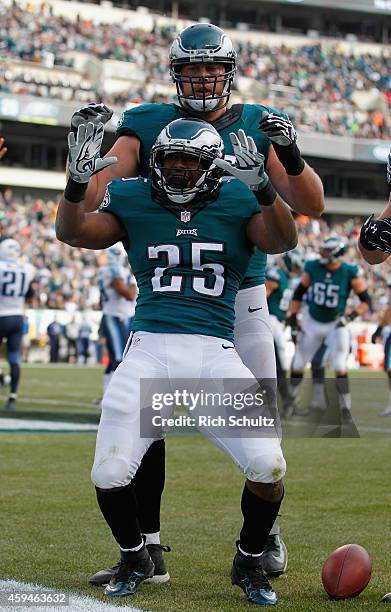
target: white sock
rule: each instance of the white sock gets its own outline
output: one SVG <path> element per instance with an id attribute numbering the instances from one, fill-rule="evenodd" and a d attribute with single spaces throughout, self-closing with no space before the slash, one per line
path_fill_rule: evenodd
<path id="1" fill-rule="evenodd" d="M 146 533 L 142 534 L 145 536 L 145 543 L 146 545 L 153 544 L 160 544 L 160 530 L 159 532 L 151 533 Z"/>
<path id="2" fill-rule="evenodd" d="M 143 546 L 144 545 L 144 541 L 142 540 L 141 544 L 140 544 L 136 547 L 128 549 L 123 549 L 125 548 L 120 547 L 120 550 L 124 552 L 136 552 L 140 550 Z"/>
<path id="3" fill-rule="evenodd" d="M 240 546 L 239 544 L 238 547 L 239 552 L 246 556 L 253 557 L 260 557 L 262 553 L 263 552 L 255 554 L 245 552 Z"/>
<path id="4" fill-rule="evenodd" d="M 109 372 L 111 373 L 104 374 L 103 381 L 103 392 L 104 394 L 106 390 L 111 379 L 113 375 L 113 372 Z"/>
<path id="5" fill-rule="evenodd" d="M 346 408 L 351 411 L 351 394 L 349 393 L 344 394 L 340 393 L 342 394 L 338 394 L 339 401 L 339 405 L 341 410 L 345 408 Z"/>

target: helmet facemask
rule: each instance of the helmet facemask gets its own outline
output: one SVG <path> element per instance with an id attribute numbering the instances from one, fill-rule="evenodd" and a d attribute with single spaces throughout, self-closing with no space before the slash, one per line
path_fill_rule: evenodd
<path id="1" fill-rule="evenodd" d="M 341 256 L 345 253 L 346 247 L 343 241 L 337 237 L 332 237 L 325 240 L 320 246 L 320 263 L 323 265 L 328 265 L 338 261 Z"/>
<path id="2" fill-rule="evenodd" d="M 177 204 L 186 204 L 194 200 L 198 202 L 212 199 L 219 188 L 222 171 L 213 164 L 214 156 L 205 151 L 198 151 L 180 144 L 157 145 L 152 152 L 151 161 L 152 179 L 155 190 L 162 195 L 162 192 L 171 201 Z"/>
<path id="3" fill-rule="evenodd" d="M 232 83 L 235 75 L 236 69 L 232 63 L 224 63 L 220 62 L 225 71 L 215 75 L 199 76 L 184 75 L 183 70 L 190 62 L 173 62 L 171 69 L 171 76 L 176 86 L 179 103 L 186 108 L 190 108 L 193 112 L 200 113 L 207 113 L 226 106 L 230 96 Z M 191 90 L 190 94 L 185 95 L 183 87 L 188 85 Z M 205 85 L 204 92 L 200 86 Z M 224 86 L 220 93 L 222 84 Z"/>

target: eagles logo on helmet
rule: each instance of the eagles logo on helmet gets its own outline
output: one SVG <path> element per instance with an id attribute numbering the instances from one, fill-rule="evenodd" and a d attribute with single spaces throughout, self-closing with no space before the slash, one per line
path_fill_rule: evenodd
<path id="1" fill-rule="evenodd" d="M 201 23 L 192 25 L 184 29 L 177 37 L 172 44 L 169 55 L 170 63 L 170 74 L 176 86 L 179 103 L 186 108 L 196 112 L 203 113 L 213 111 L 218 107 L 226 105 L 229 99 L 231 87 L 237 68 L 236 61 L 237 55 L 230 38 L 218 27 L 212 24 Z M 221 63 L 225 69 L 224 73 L 210 76 L 182 75 L 184 65 L 196 63 Z M 195 86 L 201 83 L 213 86 L 211 91 L 203 89 L 197 92 Z M 191 95 L 185 95 L 184 89 L 185 84 L 190 85 Z"/>
<path id="2" fill-rule="evenodd" d="M 221 177 L 224 172 L 213 163 L 216 158 L 224 158 L 224 147 L 222 139 L 217 131 L 209 123 L 196 119 L 188 119 L 180 118 L 167 125 L 159 135 L 151 151 L 150 165 L 152 173 L 152 194 L 155 199 L 162 200 L 169 200 L 176 204 L 186 204 L 190 202 L 197 202 L 210 201 L 216 197 L 221 186 Z M 171 156 L 170 166 L 166 160 Z"/>

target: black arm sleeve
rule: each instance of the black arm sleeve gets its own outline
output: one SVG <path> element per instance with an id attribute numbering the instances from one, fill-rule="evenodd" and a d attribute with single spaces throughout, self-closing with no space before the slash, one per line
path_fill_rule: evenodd
<path id="1" fill-rule="evenodd" d="M 296 289 L 295 290 L 293 295 L 292 300 L 301 301 L 305 293 L 307 292 L 308 288 L 309 287 L 306 287 L 300 282 Z"/>
<path id="2" fill-rule="evenodd" d="M 357 296 L 361 302 L 367 303 L 369 308 L 370 312 L 373 312 L 372 303 L 372 299 L 370 295 L 367 290 L 365 290 L 360 293 L 357 294 Z"/>

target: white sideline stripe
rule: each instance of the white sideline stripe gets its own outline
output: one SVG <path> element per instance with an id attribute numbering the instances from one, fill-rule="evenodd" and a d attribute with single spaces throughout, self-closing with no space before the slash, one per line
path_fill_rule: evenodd
<path id="1" fill-rule="evenodd" d="M 44 431 L 67 432 L 96 432 L 99 427 L 95 424 L 66 422 L 58 421 L 52 421 L 9 418 L 0 418 L 0 431 L 35 431 L 37 430 L 41 432 Z"/>
<path id="2" fill-rule="evenodd" d="M 44 404 L 58 406 L 58 405 L 67 406 L 86 408 L 94 409 L 93 403 L 79 402 L 65 398 L 64 400 L 60 400 L 44 398 L 36 397 L 28 397 L 24 396 L 17 398 L 17 403 L 25 403 Z M 3 395 L 2 398 L 5 399 L 8 397 Z"/>
<path id="3" fill-rule="evenodd" d="M 25 612 L 28 610 L 35 612 L 67 612 L 71 609 L 71 612 L 77 611 L 90 612 L 117 612 L 126 608 L 126 612 L 144 612 L 143 610 L 129 606 L 127 597 L 126 606 L 122 606 L 114 605 L 97 600 L 91 597 L 81 596 L 74 593 L 65 591 L 62 589 L 56 589 L 29 583 L 25 583 L 12 580 L 0 580 L 0 591 L 26 591 L 37 592 L 48 591 L 63 592 L 69 595 L 69 606 L 1 606 L 2 612 Z"/>

